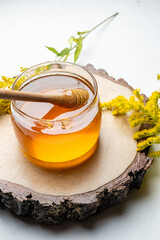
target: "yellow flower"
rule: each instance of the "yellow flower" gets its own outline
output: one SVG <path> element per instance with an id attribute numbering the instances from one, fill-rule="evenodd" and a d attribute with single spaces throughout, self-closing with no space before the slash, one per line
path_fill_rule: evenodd
<path id="1" fill-rule="evenodd" d="M 22 68 L 20 68 L 21 72 L 25 71 L 29 68 L 20 67 Z"/>
<path id="2" fill-rule="evenodd" d="M 151 127 L 152 128 L 148 129 L 140 130 L 135 133 L 134 132 L 133 138 L 137 140 L 142 139 L 146 139 L 137 144 L 137 151 L 141 151 L 147 147 L 153 144 L 159 144 L 160 142 L 160 137 L 156 135 L 160 134 L 160 109 L 158 101 L 159 101 L 160 97 L 160 92 L 158 91 L 153 92 L 146 105 L 145 105 L 143 97 L 140 93 L 140 92 L 139 88 L 133 91 L 134 95 L 129 98 L 129 100 L 127 99 L 123 96 L 119 96 L 107 103 L 102 103 L 102 108 L 110 110 L 112 110 L 113 115 L 123 115 L 127 113 L 128 112 L 132 111 L 130 116 L 128 120 L 129 120 L 130 126 L 133 128 L 142 124 L 150 123 Z M 159 156 L 157 152 L 154 152 L 153 155 L 155 156 Z M 152 154 L 151 152 L 150 155 Z"/>

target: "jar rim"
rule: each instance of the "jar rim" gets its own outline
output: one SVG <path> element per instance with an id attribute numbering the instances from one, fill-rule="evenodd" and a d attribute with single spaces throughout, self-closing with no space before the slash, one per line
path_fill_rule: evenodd
<path id="1" fill-rule="evenodd" d="M 39 67 L 51 64 L 60 64 L 67 65 L 76 66 L 81 69 L 82 69 L 89 74 L 93 81 L 93 91 L 94 89 L 93 96 L 94 96 L 91 102 L 87 105 L 86 106 L 83 110 L 74 115 L 70 117 L 65 118 L 56 120 L 44 119 L 44 121 L 56 123 L 54 122 L 58 122 L 62 120 L 69 119 L 67 118 L 73 119 L 78 116 L 82 114 L 91 108 L 95 101 L 97 97 L 98 91 L 98 87 L 97 82 L 95 78 L 92 73 L 91 73 L 84 67 L 74 63 L 70 62 L 52 61 L 48 61 L 38 64 L 35 65 L 31 67 L 26 70 L 21 74 L 18 77 L 14 82 L 12 86 L 11 90 L 14 90 L 14 88 L 18 80 L 22 77 L 28 72 Z M 42 119 L 40 118 L 33 117 L 28 114 L 25 113 L 19 109 L 16 105 L 16 100 L 12 100 L 11 103 L 11 113 L 12 111 L 12 106 L 14 107 L 17 112 L 21 115 L 26 117 L 30 119 L 38 121 Z M 63 75 L 63 72 L 62 73 Z"/>

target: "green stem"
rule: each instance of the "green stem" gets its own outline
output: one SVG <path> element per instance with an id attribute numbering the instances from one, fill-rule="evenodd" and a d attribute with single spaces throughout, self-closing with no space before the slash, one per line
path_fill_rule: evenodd
<path id="1" fill-rule="evenodd" d="M 90 33 L 97 28 L 110 19 L 113 18 L 119 14 L 118 12 L 109 17 L 104 20 L 98 24 L 90 30 L 88 31 L 86 35 L 82 37 L 83 40 L 87 37 L 89 33 Z M 77 42 L 73 47 L 70 47 L 70 51 L 69 52 L 73 51 L 73 49 L 77 48 L 78 44 Z M 64 57 L 64 56 L 60 58 L 59 61 Z M 67 61 L 65 60 L 69 57 L 63 59 L 66 59 L 64 60 L 62 61 Z M 79 40 L 78 38 L 77 40 Z"/>
<path id="2" fill-rule="evenodd" d="M 84 37 L 85 39 L 88 35 L 89 34 L 94 30 L 107 21 L 112 18 L 113 18 L 119 14 L 118 12 L 109 17 L 104 20 L 91 29 Z"/>

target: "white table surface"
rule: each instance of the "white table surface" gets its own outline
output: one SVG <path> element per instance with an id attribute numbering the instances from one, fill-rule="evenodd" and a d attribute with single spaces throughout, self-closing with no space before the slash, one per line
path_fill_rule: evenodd
<path id="1" fill-rule="evenodd" d="M 87 30 L 107 17 L 118 11 L 119 15 L 114 20 L 98 29 L 86 38 L 82 53 L 77 63 L 81 65 L 92 64 L 97 68 L 105 68 L 109 74 L 117 79 L 121 77 L 125 79 L 131 85 L 136 88 L 140 88 L 140 90 L 149 96 L 152 91 L 159 89 L 160 83 L 156 79 L 157 73 L 160 73 L 160 0 L 91 0 L 82 0 L 78 1 L 74 0 L 29 0 L 25 1 L 15 0 L 0 0 L 0 75 L 14 76 L 19 73 L 20 66 L 29 67 L 36 64 L 50 60 L 54 60 L 54 55 L 44 47 L 46 45 L 55 47 L 59 50 L 66 46 L 69 37 L 79 31 Z M 160 238 L 160 160 L 157 159 L 147 173 L 144 179 L 141 189 L 132 191 L 124 202 L 92 218 L 85 223 L 69 223 L 59 226 L 50 227 L 19 219 L 8 212 L 0 209 L 0 239 L 7 240 L 28 240 L 36 239 L 41 240 L 58 239 L 84 239 L 110 239 L 114 240 L 119 239 L 143 239 L 148 240 L 152 239 L 156 240 Z"/>

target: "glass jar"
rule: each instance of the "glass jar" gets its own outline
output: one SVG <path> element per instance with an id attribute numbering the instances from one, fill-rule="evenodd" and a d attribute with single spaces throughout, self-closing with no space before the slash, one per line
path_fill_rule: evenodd
<path id="1" fill-rule="evenodd" d="M 89 100 L 85 105 L 79 108 L 67 109 L 61 108 L 49 103 L 38 103 L 18 101 L 11 101 L 11 117 L 14 130 L 20 146 L 23 152 L 30 161 L 42 167 L 57 169 L 66 168 L 78 165 L 90 157 L 96 149 L 98 140 L 101 122 L 101 109 L 99 101 L 97 84 L 93 75 L 82 67 L 72 63 L 60 62 L 46 62 L 32 67 L 28 69 L 19 76 L 12 86 L 12 90 L 16 90 L 28 92 L 39 92 L 43 94 L 48 94 L 60 89 L 83 88 L 89 92 Z"/>

